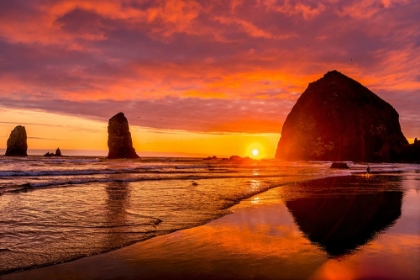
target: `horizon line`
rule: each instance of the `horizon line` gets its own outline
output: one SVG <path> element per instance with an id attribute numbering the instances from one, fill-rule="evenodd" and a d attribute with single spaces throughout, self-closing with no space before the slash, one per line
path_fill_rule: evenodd
<path id="1" fill-rule="evenodd" d="M 165 152 L 143 151 L 135 151 L 141 157 L 179 157 L 202 158 L 206 158 L 210 156 L 216 156 L 219 158 L 228 158 L 233 155 L 217 155 L 217 153 L 211 154 L 197 153 L 175 152 Z M 61 149 L 60 149 L 64 156 L 88 156 L 107 157 L 108 150 L 81 149 Z M 46 153 L 52 151 L 53 153 L 56 149 L 32 149 L 28 148 L 28 156 L 42 156 Z M 6 148 L 0 148 L 0 156 L 4 156 Z M 260 158 L 263 159 L 270 159 L 275 157 Z M 242 157 L 246 157 L 246 155 L 238 155 Z"/>

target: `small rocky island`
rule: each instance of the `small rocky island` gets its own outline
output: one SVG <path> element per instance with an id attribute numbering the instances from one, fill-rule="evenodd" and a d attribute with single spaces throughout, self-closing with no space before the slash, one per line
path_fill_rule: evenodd
<path id="1" fill-rule="evenodd" d="M 415 144 L 409 145 L 401 130 L 398 113 L 393 107 L 361 84 L 337 71 L 332 71 L 327 73 L 320 79 L 310 84 L 299 98 L 284 122 L 275 158 L 286 160 L 317 160 L 340 161 L 356 161 L 373 162 L 382 161 L 386 162 L 407 161 L 407 156 L 411 154 L 411 150 L 415 149 Z"/>
<path id="2" fill-rule="evenodd" d="M 26 131 L 24 126 L 18 125 L 12 131 L 8 139 L 7 144 L 7 149 L 5 155 L 6 156 L 27 156 L 27 147 L 28 149 L 27 140 L 27 136 Z"/>
<path id="3" fill-rule="evenodd" d="M 108 127 L 108 146 L 109 148 L 108 159 L 133 158 L 140 158 L 136 153 L 132 143 L 131 132 L 130 134 L 128 120 L 121 111 L 109 120 Z"/>
<path id="4" fill-rule="evenodd" d="M 253 161 L 253 159 L 247 156 L 248 157 L 242 157 L 237 155 L 233 155 L 229 157 L 230 162 L 231 161 L 242 162 L 246 162 Z"/>
<path id="5" fill-rule="evenodd" d="M 58 148 L 57 148 L 55 153 L 52 153 L 48 152 L 45 154 L 43 155 L 46 157 L 54 157 L 52 156 L 61 157 L 62 155 L 61 150 Z"/>

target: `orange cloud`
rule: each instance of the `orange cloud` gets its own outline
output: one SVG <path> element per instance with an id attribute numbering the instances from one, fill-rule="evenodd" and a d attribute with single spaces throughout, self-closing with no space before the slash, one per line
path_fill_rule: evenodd
<path id="1" fill-rule="evenodd" d="M 268 31 L 265 30 L 258 27 L 252 23 L 246 20 L 222 17 L 215 17 L 214 19 L 227 26 L 236 25 L 247 34 L 252 37 L 258 38 L 279 39 L 284 39 L 292 37 L 294 35 L 287 35 L 289 34 L 281 35 L 273 34 Z"/>

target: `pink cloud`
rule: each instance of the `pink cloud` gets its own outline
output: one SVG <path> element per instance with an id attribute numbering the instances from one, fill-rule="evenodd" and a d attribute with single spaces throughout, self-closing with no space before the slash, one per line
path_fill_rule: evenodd
<path id="1" fill-rule="evenodd" d="M 324 10 L 325 12 L 326 7 L 323 3 L 319 3 L 319 1 L 304 1 L 298 2 L 287 0 L 283 1 L 283 3 L 277 3 L 280 1 L 273 0 L 263 1 L 263 2 L 267 9 L 290 16 L 300 16 L 306 20 L 310 20 L 320 15 Z"/>
<path id="2" fill-rule="evenodd" d="M 381 13 L 383 9 L 388 9 L 392 8 L 397 5 L 402 4 L 408 4 L 411 0 L 363 0 L 354 2 L 350 1 L 340 10 L 337 11 L 340 16 L 348 16 L 360 19 L 368 19 L 374 16 L 379 13 Z"/>

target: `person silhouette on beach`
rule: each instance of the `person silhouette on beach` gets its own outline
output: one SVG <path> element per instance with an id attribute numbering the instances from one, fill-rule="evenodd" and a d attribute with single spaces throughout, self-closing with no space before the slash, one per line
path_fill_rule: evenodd
<path id="1" fill-rule="evenodd" d="M 370 175 L 370 169 L 371 171 L 370 166 L 368 166 L 366 170 L 368 175 L 369 173 Z"/>

